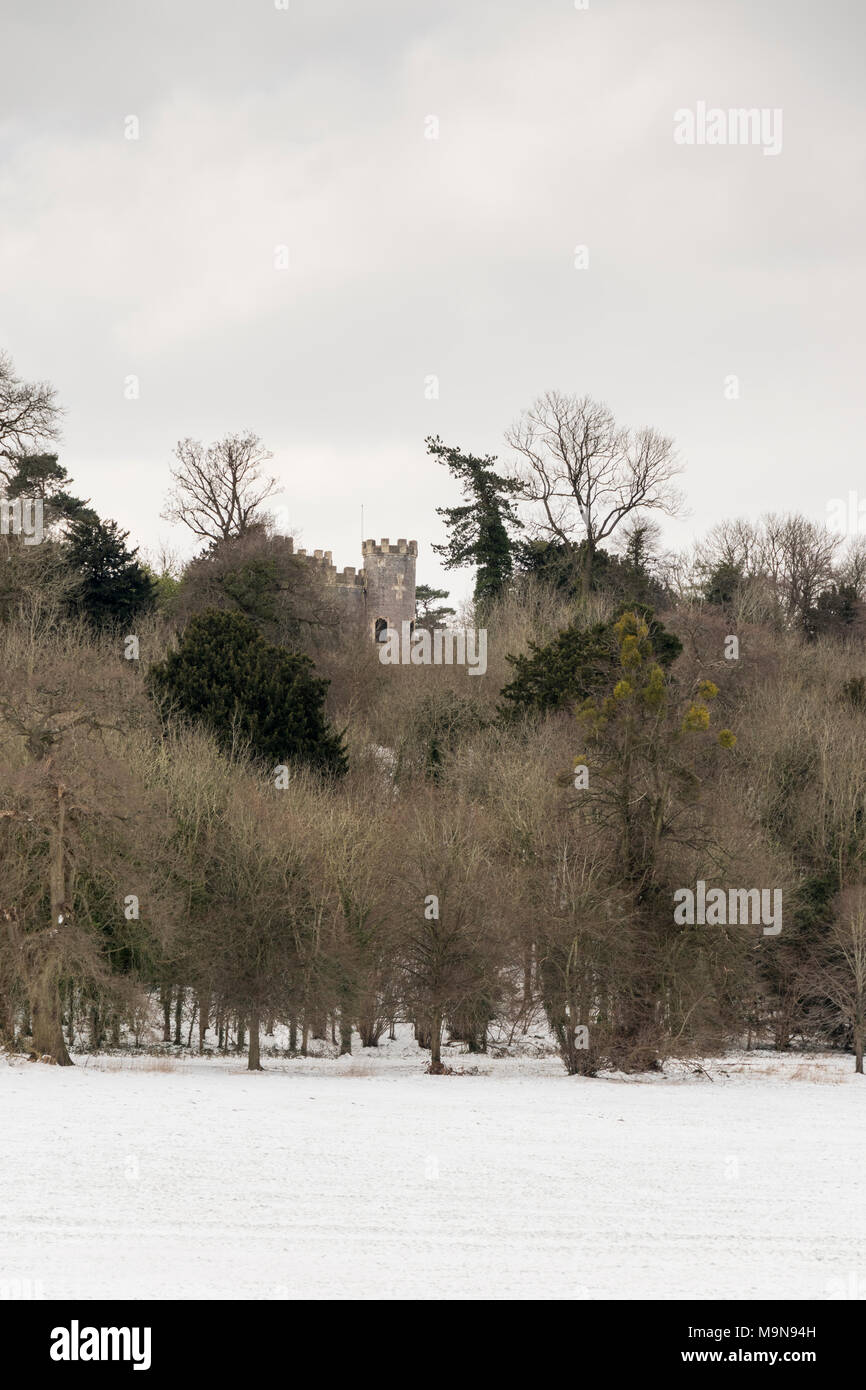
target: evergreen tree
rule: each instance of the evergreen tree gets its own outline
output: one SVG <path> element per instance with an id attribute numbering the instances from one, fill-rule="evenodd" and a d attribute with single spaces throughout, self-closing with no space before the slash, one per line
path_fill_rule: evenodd
<path id="1" fill-rule="evenodd" d="M 252 754 L 277 765 L 299 759 L 325 772 L 340 774 L 347 769 L 342 737 L 331 729 L 323 709 L 328 682 L 313 675 L 313 664 L 307 657 L 266 642 L 250 619 L 236 613 L 209 611 L 190 620 L 176 649 L 149 671 L 150 692 L 168 706 L 211 729 L 222 746 L 230 751 L 237 738 L 248 739 Z"/>
<path id="2" fill-rule="evenodd" d="M 617 601 L 661 606 L 669 596 L 651 569 L 651 556 L 648 543 L 651 533 L 649 523 L 636 523 L 631 530 L 624 554 L 615 555 L 600 547 L 593 552 L 588 592 L 611 594 Z M 516 545 L 514 553 L 515 565 L 519 575 L 532 576 L 570 599 L 578 599 L 585 593 L 586 569 L 586 540 L 572 546 L 561 541 L 536 538 Z"/>
<path id="3" fill-rule="evenodd" d="M 618 565 L 619 571 L 618 581 L 623 599 L 630 602 L 658 605 L 666 596 L 655 572 L 656 549 L 660 534 L 658 523 L 638 515 L 627 526 L 626 544 Z"/>
<path id="4" fill-rule="evenodd" d="M 515 678 L 500 692 L 506 703 L 499 711 L 508 719 L 527 713 L 545 713 L 572 705 L 577 701 L 589 698 L 609 681 L 618 660 L 617 619 L 627 610 L 638 617 L 647 628 L 656 660 L 662 667 L 668 668 L 683 649 L 680 640 L 653 617 L 652 610 L 644 605 L 621 605 L 610 621 L 583 628 L 577 620 L 544 646 L 530 642 L 529 655 L 507 656 L 515 671 Z"/>
<path id="5" fill-rule="evenodd" d="M 615 663 L 605 689 L 595 691 L 575 711 L 583 743 L 574 762 L 588 775 L 575 809 L 585 822 L 604 832 L 618 884 L 632 897 L 631 917 L 636 933 L 631 942 L 636 975 L 619 1005 L 613 1056 L 624 1069 L 656 1067 L 666 1029 L 681 1037 L 689 1024 L 689 999 L 698 1000 L 719 947 L 712 933 L 683 938 L 669 907 L 682 865 L 672 851 L 693 855 L 697 845 L 708 849 L 709 796 L 721 750 L 732 750 L 737 739 L 730 729 L 712 730 L 711 704 L 720 692 L 712 681 L 700 678 L 685 689 L 668 672 L 650 622 L 637 608 L 626 609 L 611 627 L 616 644 Z M 666 975 L 679 943 L 681 952 L 677 991 L 671 991 Z M 728 963 L 733 967 L 748 949 L 743 938 L 733 938 Z"/>
<path id="6" fill-rule="evenodd" d="M 576 599 L 581 592 L 582 584 L 583 559 L 581 549 L 567 546 L 564 542 L 534 538 L 517 543 L 514 552 L 514 563 L 519 576 L 530 576 L 570 599 Z M 600 574 L 606 572 L 609 562 L 608 552 L 600 548 L 595 555 L 596 568 L 592 582 L 594 588 L 598 583 Z"/>
<path id="7" fill-rule="evenodd" d="M 416 607 L 415 627 L 430 630 L 447 625 L 447 619 L 455 616 L 456 609 L 441 604 L 439 600 L 448 599 L 448 591 L 437 589 L 427 585 L 418 584 L 415 591 Z"/>
<path id="8" fill-rule="evenodd" d="M 494 467 L 496 456 L 479 457 L 462 453 L 458 447 L 446 447 L 437 436 L 426 439 L 428 452 L 445 465 L 460 484 L 466 501 L 463 505 L 436 509 L 451 532 L 447 543 L 432 548 L 445 559 L 445 567 L 450 569 L 473 565 L 477 569 L 474 592 L 476 604 L 484 604 L 501 592 L 513 570 L 513 545 L 508 528 L 522 528 L 511 501 L 518 491 L 518 484 L 497 474 Z"/>
<path id="9" fill-rule="evenodd" d="M 70 523 L 76 519 L 95 518 L 95 513 L 90 510 L 86 502 L 70 493 L 67 486 L 71 481 L 65 467 L 60 465 L 56 454 L 42 453 L 25 453 L 12 458 L 4 470 L 5 493 L 11 500 L 19 497 L 43 499 L 45 525 Z"/>
<path id="10" fill-rule="evenodd" d="M 732 606 L 744 579 L 742 568 L 731 561 L 720 561 L 708 574 L 704 584 L 704 597 L 707 603 L 727 609 Z"/>
<path id="11" fill-rule="evenodd" d="M 126 544 L 128 532 L 121 531 L 116 521 L 102 521 L 90 512 L 73 521 L 69 529 L 67 554 L 70 566 L 79 574 L 79 583 L 72 605 L 95 626 L 126 624 L 136 615 L 152 607 L 155 600 L 154 585 L 145 567 L 137 559 L 137 549 L 130 551 Z"/>
<path id="12" fill-rule="evenodd" d="M 858 601 L 855 587 L 851 584 L 835 583 L 820 593 L 815 605 L 806 612 L 804 623 L 804 629 L 807 637 L 812 638 L 822 635 L 841 637 L 850 636 L 858 613 Z"/>

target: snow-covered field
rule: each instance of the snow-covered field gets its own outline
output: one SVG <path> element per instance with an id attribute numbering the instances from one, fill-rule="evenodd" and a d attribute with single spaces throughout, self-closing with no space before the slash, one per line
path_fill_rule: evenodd
<path id="1" fill-rule="evenodd" d="M 705 1063 L 709 1077 L 686 1068 L 655 1078 L 568 1079 L 555 1059 L 452 1058 L 470 1074 L 436 1077 L 423 1074 L 424 1054 L 402 1042 L 348 1059 L 265 1060 L 265 1074 L 247 1074 L 241 1059 L 80 1058 L 74 1070 L 19 1061 L 0 1064 L 0 1296 L 148 1298 L 866 1298 L 866 1080 L 854 1076 L 852 1058 L 751 1053 Z"/>

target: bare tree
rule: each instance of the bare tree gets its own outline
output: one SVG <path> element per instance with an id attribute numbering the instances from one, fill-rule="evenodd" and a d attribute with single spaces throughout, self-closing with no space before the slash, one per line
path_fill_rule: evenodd
<path id="1" fill-rule="evenodd" d="M 173 487 L 169 493 L 164 519 L 183 523 L 201 540 L 216 541 L 246 534 L 250 529 L 265 524 L 269 518 L 261 505 L 280 487 L 277 478 L 262 476 L 261 465 L 272 457 L 256 434 L 249 431 L 240 434 L 230 434 L 206 448 L 198 441 L 189 438 L 179 441 L 175 451 L 177 463 L 172 469 Z"/>
<path id="2" fill-rule="evenodd" d="M 834 577 L 833 561 L 841 539 L 826 528 L 801 515 L 780 515 L 771 513 L 763 517 L 760 556 L 761 566 L 779 591 L 788 618 L 804 623 L 820 593 Z"/>
<path id="3" fill-rule="evenodd" d="M 29 1003 L 34 1050 L 64 1065 L 71 1065 L 62 1030 L 62 990 L 65 980 L 99 991 L 112 986 L 105 930 L 108 921 L 119 922 L 124 880 L 139 885 L 138 853 L 145 847 L 149 816 L 128 767 L 128 742 L 121 757 L 113 736 L 121 731 L 113 717 L 126 724 L 136 679 L 116 656 L 113 664 L 96 645 L 78 645 L 67 636 L 31 642 L 12 627 L 3 637 L 4 686 L 0 696 L 0 854 L 3 865 L 0 944 L 0 977 L 11 976 Z"/>
<path id="4" fill-rule="evenodd" d="M 823 526 L 802 515 L 768 513 L 755 522 L 742 519 L 721 522 L 711 529 L 701 547 L 700 570 L 705 581 L 722 566 L 740 576 L 736 605 L 742 618 L 753 621 L 781 621 L 784 625 L 797 624 L 804 627 L 820 595 L 834 579 L 846 579 L 844 567 L 839 572 L 833 567 L 841 538 Z M 862 582 L 865 561 L 853 550 L 849 556 L 855 582 Z"/>
<path id="5" fill-rule="evenodd" d="M 269 535 L 263 527 L 255 527 L 242 534 L 214 544 L 190 562 L 181 578 L 174 607 L 175 616 L 182 624 L 195 614 L 210 609 L 242 613 L 256 623 L 268 641 L 306 649 L 317 639 L 340 632 L 341 611 L 336 586 L 328 583 L 325 571 L 293 553 L 291 540 L 281 535 Z"/>
<path id="6" fill-rule="evenodd" d="M 837 572 L 840 582 L 851 587 L 860 601 L 866 598 L 866 535 L 858 534 L 850 538 L 839 561 Z"/>
<path id="7" fill-rule="evenodd" d="M 338 905 L 333 969 L 340 1003 L 340 1054 L 351 1052 L 352 1024 L 357 1024 L 362 1047 L 376 1047 L 396 1008 L 396 966 L 395 889 L 392 858 L 392 835 L 388 833 L 395 811 L 384 798 L 373 806 L 378 813 L 371 819 L 369 798 L 365 795 L 359 804 L 351 803 L 335 809 L 323 822 L 321 868 L 332 885 Z"/>
<path id="8" fill-rule="evenodd" d="M 680 498 L 672 479 L 681 472 L 672 440 L 649 428 L 634 430 L 619 426 L 605 403 L 550 390 L 538 398 L 506 434 L 506 440 L 518 456 L 512 469 L 523 499 L 535 509 L 538 531 L 576 551 L 582 543 L 581 584 L 585 595 L 589 589 L 595 552 L 602 541 L 614 532 L 624 518 L 637 511 L 654 510 L 673 515 L 680 510 Z"/>
<path id="9" fill-rule="evenodd" d="M 55 390 L 48 382 L 26 383 L 16 375 L 11 359 L 6 353 L 0 352 L 0 475 L 9 483 L 11 474 L 3 464 L 10 464 L 23 454 L 57 439 L 59 435 L 60 408 L 57 403 Z"/>
<path id="10" fill-rule="evenodd" d="M 484 1034 L 496 1007 L 507 948 L 497 905 L 498 883 L 489 854 L 489 829 L 476 809 L 433 792 L 420 796 L 406 819 L 400 912 L 403 918 L 399 956 L 403 972 L 405 999 L 415 1019 L 419 1045 L 431 1047 L 430 1073 L 441 1074 L 444 1070 L 441 1053 L 443 1028 L 448 1019 L 460 1018 L 463 1032 L 468 1022 L 474 1035 Z"/>
<path id="11" fill-rule="evenodd" d="M 835 916 L 825 948 L 826 963 L 819 978 L 826 989 L 838 1018 L 852 1029 L 856 1073 L 863 1074 L 864 1036 L 866 1032 L 866 888 L 860 883 L 842 891 L 837 899 Z"/>
<path id="12" fill-rule="evenodd" d="M 761 572 L 762 543 L 760 526 L 746 519 L 738 518 L 733 520 L 726 519 L 713 526 L 699 549 L 703 555 L 707 572 L 715 566 L 725 565 L 739 571 L 745 576 L 754 576 Z"/>

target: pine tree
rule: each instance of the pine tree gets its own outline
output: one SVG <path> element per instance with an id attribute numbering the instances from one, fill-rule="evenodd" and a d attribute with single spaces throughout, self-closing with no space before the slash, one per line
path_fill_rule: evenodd
<path id="1" fill-rule="evenodd" d="M 450 569 L 473 565 L 477 568 L 474 592 L 475 603 L 483 606 L 498 595 L 512 574 L 513 564 L 513 544 L 508 528 L 522 528 L 511 501 L 518 490 L 517 482 L 500 477 L 495 470 L 496 456 L 479 457 L 462 453 L 459 447 L 448 447 L 437 437 L 427 437 L 428 452 L 446 466 L 461 485 L 466 502 L 460 506 L 435 509 L 451 532 L 447 543 L 432 548 L 445 559 L 445 567 Z"/>
<path id="2" fill-rule="evenodd" d="M 418 584 L 415 591 L 416 607 L 415 627 L 430 630 L 447 625 L 447 619 L 455 616 L 456 609 L 439 602 L 449 597 L 448 591 L 434 588 L 428 585 Z"/>
<path id="3" fill-rule="evenodd" d="M 88 514 L 71 523 L 68 534 L 68 562 L 80 577 L 72 606 L 97 627 L 128 623 L 137 615 L 152 607 L 155 599 L 154 585 L 146 569 L 137 559 L 137 549 L 130 551 L 125 543 L 129 533 L 121 531 L 116 521 L 103 521 L 94 515 Z"/>
<path id="4" fill-rule="evenodd" d="M 59 463 L 57 454 L 44 453 L 24 453 L 9 461 L 3 471 L 6 495 L 12 500 L 19 497 L 42 499 L 45 508 L 44 521 L 47 526 L 56 523 L 67 524 L 79 518 L 96 518 L 85 501 L 71 494 L 67 489 L 70 479 L 67 469 Z"/>

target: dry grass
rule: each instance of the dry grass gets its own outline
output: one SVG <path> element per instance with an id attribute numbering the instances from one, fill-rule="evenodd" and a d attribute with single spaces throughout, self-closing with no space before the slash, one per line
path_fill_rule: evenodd
<path id="1" fill-rule="evenodd" d="M 164 1057 L 149 1057 L 145 1056 L 132 1058 L 116 1057 L 106 1057 L 100 1059 L 100 1070 L 111 1071 L 119 1071 L 123 1070 L 140 1072 L 173 1073 L 179 1069 L 176 1060 Z"/>
<path id="2" fill-rule="evenodd" d="M 781 1056 L 779 1061 L 755 1064 L 747 1060 L 736 1063 L 725 1062 L 724 1070 L 728 1075 L 732 1075 L 771 1080 L 794 1081 L 828 1085 L 838 1085 L 842 1083 L 847 1073 L 842 1073 L 835 1065 L 835 1058 L 812 1062 L 798 1062 L 789 1068 Z"/>

